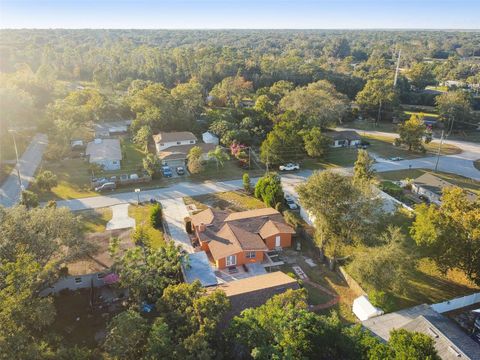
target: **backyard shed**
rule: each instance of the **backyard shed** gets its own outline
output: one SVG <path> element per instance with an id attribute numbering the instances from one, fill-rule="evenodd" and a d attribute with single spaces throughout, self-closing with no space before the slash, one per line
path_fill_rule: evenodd
<path id="1" fill-rule="evenodd" d="M 364 321 L 371 318 L 382 315 L 384 313 L 381 309 L 377 308 L 371 304 L 367 296 L 363 295 L 354 300 L 352 308 L 353 313 L 356 315 L 359 320 Z"/>

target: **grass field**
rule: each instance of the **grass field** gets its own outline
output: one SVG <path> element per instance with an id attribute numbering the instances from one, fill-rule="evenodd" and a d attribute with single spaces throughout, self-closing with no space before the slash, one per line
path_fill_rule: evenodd
<path id="1" fill-rule="evenodd" d="M 410 151 L 403 147 L 399 147 L 393 146 L 394 138 L 392 137 L 381 136 L 377 135 L 363 134 L 363 138 L 371 144 L 368 150 L 377 154 L 384 158 L 395 157 L 399 156 L 408 159 L 418 158 L 437 154 L 440 144 L 437 142 L 432 142 L 424 145 L 426 149 L 426 153 Z M 462 152 L 460 148 L 450 144 L 443 144 L 440 153 L 442 155 L 447 155 L 458 154 Z"/>
<path id="2" fill-rule="evenodd" d="M 448 173 L 438 172 L 434 172 L 429 170 L 423 169 L 411 169 L 409 170 L 403 170 L 384 172 L 377 174 L 381 179 L 386 180 L 396 181 L 406 179 L 414 179 L 426 173 L 431 173 L 440 178 L 451 183 L 460 187 L 471 191 L 480 194 L 480 182 L 454 174 Z"/>
<path id="3" fill-rule="evenodd" d="M 354 148 L 333 148 L 329 149 L 325 159 L 305 158 L 302 162 L 302 167 L 311 169 L 339 167 L 348 167 L 353 165 L 357 158 L 358 149 Z"/>
<path id="4" fill-rule="evenodd" d="M 39 197 L 40 201 L 46 201 L 54 199 L 72 199 L 99 195 L 90 189 L 90 182 L 91 176 L 87 162 L 81 159 L 70 159 L 56 162 L 46 161 L 43 162 L 39 171 L 49 170 L 57 175 L 58 185 L 49 192 L 39 192 Z"/>
<path id="5" fill-rule="evenodd" d="M 105 232 L 107 223 L 112 219 L 112 210 L 109 208 L 99 208 L 101 209 L 89 210 L 81 211 L 77 213 L 82 219 L 82 225 L 86 233 L 90 233 Z"/>
<path id="6" fill-rule="evenodd" d="M 134 218 L 136 222 L 136 226 L 144 226 L 150 237 L 151 241 L 149 245 L 153 248 L 157 248 L 161 246 L 165 243 L 163 232 L 161 229 L 157 229 L 152 227 L 150 223 L 150 211 L 154 205 L 150 204 L 142 204 L 138 206 L 136 205 L 131 205 L 128 211 L 130 217 Z"/>
<path id="7" fill-rule="evenodd" d="M 198 210 L 203 210 L 209 207 L 225 210 L 238 211 L 242 211 L 254 209 L 265 208 L 266 206 L 263 202 L 250 195 L 246 194 L 242 191 L 228 191 L 230 192 L 215 193 L 191 197 L 185 197 L 183 198 L 186 205 L 194 204 Z"/>
<path id="8" fill-rule="evenodd" d="M 246 172 L 248 172 L 252 178 L 263 174 L 265 170 L 261 169 L 255 168 L 252 161 L 252 169 L 242 169 L 238 164 L 238 160 L 228 160 L 230 161 L 225 161 L 224 166 L 217 169 L 215 162 L 209 160 L 205 165 L 204 171 L 198 174 L 190 174 L 189 178 L 194 181 L 202 181 L 215 179 L 216 180 L 229 180 L 242 178 L 243 174 Z"/>

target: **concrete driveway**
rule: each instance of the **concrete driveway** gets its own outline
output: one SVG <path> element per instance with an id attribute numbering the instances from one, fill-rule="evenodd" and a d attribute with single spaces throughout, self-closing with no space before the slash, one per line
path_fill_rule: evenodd
<path id="1" fill-rule="evenodd" d="M 106 226 L 106 230 L 113 230 L 131 228 L 135 227 L 135 219 L 131 218 L 128 213 L 129 204 L 118 204 L 120 205 L 115 205 L 111 207 L 112 211 L 112 219 L 108 222 Z"/>
<path id="2" fill-rule="evenodd" d="M 160 201 L 162 206 L 163 216 L 167 225 L 167 230 L 172 240 L 178 245 L 180 245 L 183 249 L 189 253 L 193 253 L 194 250 L 191 244 L 189 236 L 185 229 L 184 218 L 190 216 L 182 198 L 174 198 L 172 199 L 164 199 Z"/>
<path id="3" fill-rule="evenodd" d="M 36 134 L 27 148 L 19 160 L 18 169 L 19 167 L 21 178 L 21 183 L 24 189 L 27 189 L 29 185 L 33 180 L 36 171 L 41 162 L 44 151 L 48 143 L 48 137 L 44 134 Z M 13 206 L 20 201 L 21 191 L 17 173 L 17 168 L 14 168 L 10 175 L 9 175 L 0 188 L 0 205 L 7 207 Z"/>

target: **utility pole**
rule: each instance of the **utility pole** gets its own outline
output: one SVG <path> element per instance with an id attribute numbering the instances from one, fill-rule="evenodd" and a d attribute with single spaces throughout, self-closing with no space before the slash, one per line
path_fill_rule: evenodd
<path id="1" fill-rule="evenodd" d="M 266 173 L 270 172 L 269 171 L 269 149 L 267 149 L 267 154 L 266 169 Z"/>
<path id="2" fill-rule="evenodd" d="M 444 130 L 442 130 L 441 138 L 439 147 L 438 149 L 436 162 L 435 166 L 435 170 L 433 171 L 437 172 L 439 161 L 441 150 L 443 144 L 444 136 Z"/>
<path id="3" fill-rule="evenodd" d="M 376 127 L 381 118 L 381 111 L 382 105 L 382 101 L 380 98 L 379 107 L 378 113 L 377 120 L 375 123 L 375 127 Z"/>
<path id="4" fill-rule="evenodd" d="M 397 83 L 399 70 L 400 62 L 401 50 L 400 48 L 398 55 L 397 63 L 396 68 L 394 80 L 394 86 L 395 88 Z"/>
<path id="5" fill-rule="evenodd" d="M 21 193 L 23 190 L 23 186 L 22 184 L 20 171 L 19 166 L 19 162 L 18 151 L 15 136 L 15 130 L 11 129 L 9 130 L 8 130 L 12 135 L 13 140 L 14 144 L 15 151 L 16 157 L 16 167 L 19 186 Z"/>
<path id="6" fill-rule="evenodd" d="M 251 147 L 248 147 L 248 167 L 250 170 L 251 166 Z"/>

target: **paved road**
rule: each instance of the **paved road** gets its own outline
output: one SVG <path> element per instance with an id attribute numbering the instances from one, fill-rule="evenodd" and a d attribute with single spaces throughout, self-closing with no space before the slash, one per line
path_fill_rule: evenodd
<path id="1" fill-rule="evenodd" d="M 28 188 L 29 183 L 32 181 L 38 166 L 39 166 L 42 159 L 43 153 L 48 143 L 48 137 L 44 134 L 37 134 L 33 139 L 19 160 L 19 164 L 18 164 L 21 176 L 21 182 L 24 188 Z M 13 206 L 15 204 L 19 201 L 21 193 L 16 168 L 15 168 L 4 182 L 0 188 L 0 205 L 7 207 Z"/>
<path id="2" fill-rule="evenodd" d="M 438 167 L 438 171 L 453 173 L 480 181 L 480 171 L 473 166 L 473 161 L 480 158 L 480 143 L 469 142 L 453 140 L 445 140 L 444 143 L 454 145 L 462 149 L 462 153 L 453 155 L 440 156 Z M 394 162 L 386 159 L 378 159 L 374 169 L 381 172 L 414 168 L 434 169 L 437 159 L 436 155 L 423 158 L 413 159 Z M 385 132 L 373 131 L 366 131 L 360 130 L 339 128 L 338 130 L 354 130 L 361 134 L 365 133 L 373 135 L 383 136 L 398 137 L 398 134 Z M 434 142 L 440 142 L 437 138 Z"/>
<path id="3" fill-rule="evenodd" d="M 140 202 L 148 201 L 153 198 L 160 202 L 166 199 L 173 199 L 182 198 L 186 196 L 195 196 L 218 192 L 224 192 L 243 188 L 242 180 L 237 180 L 214 182 L 210 181 L 199 183 L 184 182 L 175 184 L 166 188 L 140 191 Z M 74 211 L 107 207 L 119 204 L 128 203 L 137 203 L 137 193 L 133 192 L 126 192 L 124 193 L 117 193 L 109 195 L 91 197 L 79 199 L 63 200 L 57 201 L 57 207 L 67 207 Z M 282 176 L 282 180 L 283 184 L 303 182 L 307 176 L 311 176 L 312 170 L 304 170 L 293 174 L 286 174 Z M 251 178 L 252 183 L 256 183 L 259 178 Z"/>

